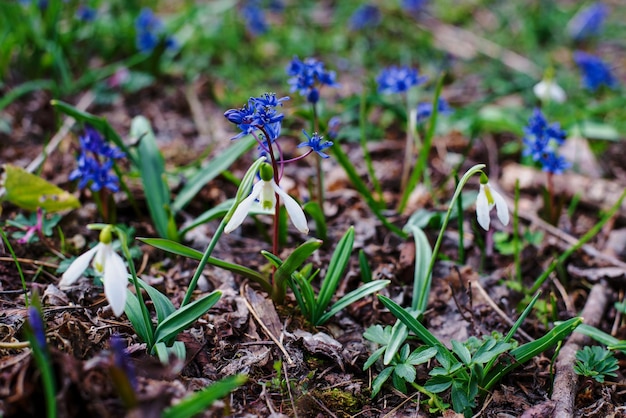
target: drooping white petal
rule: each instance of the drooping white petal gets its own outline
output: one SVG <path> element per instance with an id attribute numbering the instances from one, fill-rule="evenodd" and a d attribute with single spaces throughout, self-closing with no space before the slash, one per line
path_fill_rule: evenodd
<path id="1" fill-rule="evenodd" d="M 499 219 L 503 225 L 508 225 L 509 221 L 509 213 L 508 208 L 506 202 L 502 196 L 498 193 L 492 189 L 491 191 L 495 204 L 497 215 Z"/>
<path id="2" fill-rule="evenodd" d="M 480 188 L 476 203 L 476 208 L 477 220 L 479 224 L 483 229 L 488 230 L 490 223 L 490 210 L 487 196 L 485 192 L 485 185 L 480 184 Z"/>
<path id="3" fill-rule="evenodd" d="M 294 225 L 299 231 L 305 234 L 308 234 L 309 230 L 307 223 L 306 217 L 300 205 L 289 195 L 284 191 L 272 180 L 271 184 L 275 192 L 281 197 L 283 201 L 288 214 Z"/>
<path id="4" fill-rule="evenodd" d="M 128 283 L 128 273 L 123 259 L 118 254 L 112 251 L 106 256 L 104 267 L 104 287 L 105 295 L 115 315 L 119 317 L 124 311 L 127 293 L 126 290 Z"/>
<path id="5" fill-rule="evenodd" d="M 245 218 L 248 214 L 253 203 L 259 196 L 261 192 L 265 182 L 261 180 L 254 185 L 250 195 L 240 202 L 232 216 L 230 220 L 225 227 L 224 230 L 225 233 L 229 233 L 241 225 Z"/>
<path id="6" fill-rule="evenodd" d="M 66 287 L 71 285 L 77 280 L 78 280 L 89 265 L 90 262 L 96 253 L 101 249 L 102 243 L 95 246 L 75 259 L 72 263 L 64 273 L 62 279 L 59 283 L 59 287 Z"/>

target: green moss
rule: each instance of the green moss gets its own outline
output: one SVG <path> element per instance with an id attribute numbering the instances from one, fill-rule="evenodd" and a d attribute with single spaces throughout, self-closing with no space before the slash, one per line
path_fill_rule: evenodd
<path id="1" fill-rule="evenodd" d="M 298 410 L 299 415 L 312 416 L 317 416 L 317 414 L 326 412 L 320 405 L 324 405 L 328 410 L 332 411 L 339 417 L 349 417 L 361 411 L 367 400 L 364 396 L 343 391 L 337 387 L 329 390 L 322 390 L 316 389 L 300 397 L 297 402 Z"/>

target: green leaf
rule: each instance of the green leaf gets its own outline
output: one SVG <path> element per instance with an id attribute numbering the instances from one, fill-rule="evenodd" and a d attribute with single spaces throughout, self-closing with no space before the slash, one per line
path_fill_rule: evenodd
<path id="1" fill-rule="evenodd" d="M 602 344 L 606 345 L 608 347 L 626 352 L 626 347 L 623 347 L 625 342 L 618 339 L 600 330 L 595 327 L 584 324 L 581 323 L 574 331 L 587 336 Z"/>
<path id="2" fill-rule="evenodd" d="M 372 366 L 380 357 L 384 352 L 386 348 L 386 347 L 383 346 L 374 351 L 365 363 L 362 370 L 366 370 Z"/>
<path id="3" fill-rule="evenodd" d="M 41 208 L 50 213 L 74 209 L 80 207 L 80 203 L 75 196 L 38 176 L 30 173 L 24 169 L 10 164 L 3 164 L 4 173 L 0 180 L 0 186 L 4 187 L 6 191 L 4 199 L 19 207 L 30 211 L 34 211 Z"/>
<path id="4" fill-rule="evenodd" d="M 361 279 L 364 283 L 369 283 L 372 279 L 372 273 L 371 268 L 368 262 L 365 252 L 361 249 L 359 252 L 359 264 L 361 275 Z"/>
<path id="5" fill-rule="evenodd" d="M 391 335 L 391 328 L 392 327 L 388 326 L 384 328 L 380 325 L 373 325 L 366 329 L 363 335 L 363 337 L 370 341 L 371 341 L 380 345 L 388 345 Z"/>
<path id="6" fill-rule="evenodd" d="M 425 389 L 433 393 L 440 393 L 446 390 L 451 387 L 452 383 L 452 378 L 445 375 L 435 376 L 428 380 L 424 386 Z"/>
<path id="7" fill-rule="evenodd" d="M 460 359 L 464 364 L 469 365 L 471 362 L 471 355 L 469 351 L 465 345 L 456 340 L 451 340 L 453 351 Z"/>
<path id="8" fill-rule="evenodd" d="M 406 362 L 415 366 L 421 364 L 425 363 L 434 357 L 438 352 L 437 348 L 433 347 L 422 346 L 417 349 L 413 351 L 407 359 Z"/>
<path id="9" fill-rule="evenodd" d="M 160 236 L 166 238 L 178 241 L 179 238 L 176 232 L 172 230 L 170 224 L 173 218 L 173 214 L 170 207 L 171 201 L 169 189 L 165 179 L 165 166 L 163 157 L 156 143 L 156 140 L 149 121 L 144 116 L 136 116 L 131 123 L 131 136 L 139 139 L 138 152 L 141 157 L 139 160 L 139 167 L 146 200 L 151 217 Z"/>
<path id="10" fill-rule="evenodd" d="M 203 213 L 196 218 L 190 223 L 181 229 L 179 233 L 181 237 L 184 237 L 186 233 L 199 226 L 206 223 L 223 216 L 231 209 L 236 199 L 229 199 L 208 210 Z M 250 213 L 254 213 L 252 209 Z"/>
<path id="11" fill-rule="evenodd" d="M 414 332 L 419 339 L 431 347 L 436 347 L 439 353 L 443 356 L 452 364 L 459 363 L 452 353 L 429 331 L 416 319 L 407 311 L 394 302 L 394 301 L 383 295 L 378 295 L 379 300 L 387 307 L 394 316 L 402 321 L 410 330 Z"/>
<path id="12" fill-rule="evenodd" d="M 483 388 L 486 392 L 504 376 L 512 370 L 520 365 L 525 363 L 535 356 L 551 348 L 569 336 L 582 322 L 582 317 L 575 317 L 560 323 L 542 337 L 534 341 L 525 344 L 509 352 L 510 355 L 514 357 L 515 361 L 510 364 L 497 368 L 490 372 L 485 380 L 486 382 Z"/>
<path id="13" fill-rule="evenodd" d="M 393 360 L 397 352 L 407 339 L 409 332 L 407 326 L 399 320 L 393 326 L 389 344 L 388 344 L 383 361 L 384 364 L 386 365 L 390 364 Z"/>
<path id="14" fill-rule="evenodd" d="M 343 275 L 343 273 L 349 261 L 353 246 L 355 233 L 352 225 L 340 240 L 335 249 L 329 263 L 327 272 L 320 286 L 320 291 L 317 300 L 315 316 L 320 318 L 326 309 L 332 298 Z"/>
<path id="15" fill-rule="evenodd" d="M 351 161 L 341 148 L 339 144 L 335 144 L 331 149 L 337 161 L 346 172 L 347 175 L 358 192 L 362 195 L 370 209 L 378 219 L 382 222 L 385 227 L 402 238 L 406 238 L 406 234 L 399 228 L 388 220 L 382 213 L 379 207 L 379 204 L 373 196 L 371 192 L 371 188 L 364 183 Z"/>
<path id="16" fill-rule="evenodd" d="M 249 279 L 261 285 L 266 292 L 271 292 L 271 286 L 266 277 L 258 272 L 243 266 L 212 257 L 208 257 L 207 263 L 214 266 L 222 268 Z M 154 247 L 182 256 L 198 260 L 202 260 L 203 253 L 194 249 L 177 242 L 162 238 L 145 238 L 141 237 L 136 239 Z"/>
<path id="17" fill-rule="evenodd" d="M 317 237 L 323 241 L 326 241 L 327 237 L 327 231 L 326 218 L 319 203 L 314 201 L 310 201 L 303 205 L 303 210 L 312 217 L 315 223 L 316 227 L 316 231 Z"/>
<path id="18" fill-rule="evenodd" d="M 422 229 L 416 225 L 412 224 L 408 224 L 402 229 L 414 236 L 415 244 L 415 259 L 414 282 L 412 305 L 412 309 L 423 313 L 426 309 L 431 286 L 432 274 L 429 270 L 429 264 L 433 255 L 431 246 L 426 235 Z"/>
<path id="19" fill-rule="evenodd" d="M 322 245 L 322 240 L 310 239 L 304 243 L 297 247 L 280 265 L 274 274 L 274 278 L 279 288 L 284 289 L 293 272 L 300 268 L 306 259 Z M 269 252 L 265 257 L 270 257 Z"/>
<path id="20" fill-rule="evenodd" d="M 383 369 L 380 373 L 375 379 L 372 383 L 372 391 L 371 398 L 375 397 L 381 389 L 383 385 L 388 379 L 394 371 L 394 367 L 388 367 Z"/>
<path id="21" fill-rule="evenodd" d="M 154 305 L 156 313 L 157 313 L 158 323 L 162 322 L 165 319 L 175 311 L 176 309 L 172 303 L 169 298 L 153 287 L 148 284 L 138 277 L 139 284 L 148 294 Z"/>
<path id="22" fill-rule="evenodd" d="M 414 367 L 409 364 L 401 363 L 396 365 L 394 371 L 395 374 L 403 379 L 408 382 L 413 382 L 416 377 L 416 371 Z"/>
<path id="23" fill-rule="evenodd" d="M 215 157 L 207 164 L 203 167 L 193 176 L 189 179 L 172 204 L 172 211 L 176 213 L 186 206 L 206 184 L 224 171 L 245 152 L 249 150 L 257 141 L 251 136 L 247 136 L 236 141 L 219 155 Z"/>
<path id="24" fill-rule="evenodd" d="M 149 324 L 150 328 L 148 328 L 148 324 L 145 323 L 139 301 L 134 293 L 127 289 L 127 295 L 125 307 L 125 312 L 133 327 L 133 328 L 142 341 L 146 343 L 150 350 L 154 343 L 153 336 L 154 332 L 151 324 Z"/>
<path id="25" fill-rule="evenodd" d="M 180 332 L 187 328 L 208 311 L 221 298 L 221 291 L 215 291 L 179 309 L 164 320 L 163 322 L 159 323 L 155 331 L 154 338 L 156 342 L 168 342 L 175 338 Z"/>
<path id="26" fill-rule="evenodd" d="M 370 294 L 378 291 L 387 286 L 391 282 L 388 280 L 375 280 L 377 281 L 370 282 L 348 293 L 333 305 L 330 310 L 320 317 L 314 325 L 319 326 L 323 324 L 340 311 L 351 304 Z"/>
<path id="27" fill-rule="evenodd" d="M 236 375 L 226 377 L 216 382 L 204 389 L 185 398 L 175 405 L 170 407 L 163 411 L 162 418 L 190 418 L 205 411 L 209 407 L 217 400 L 223 398 L 247 381 L 247 377 L 243 375 Z"/>
<path id="28" fill-rule="evenodd" d="M 153 348 L 153 351 L 157 356 L 162 364 L 166 365 L 170 364 L 170 359 L 172 355 L 181 361 L 184 361 L 186 357 L 186 349 L 184 343 L 180 341 L 175 341 L 172 346 L 168 347 L 164 342 L 157 342 Z"/>

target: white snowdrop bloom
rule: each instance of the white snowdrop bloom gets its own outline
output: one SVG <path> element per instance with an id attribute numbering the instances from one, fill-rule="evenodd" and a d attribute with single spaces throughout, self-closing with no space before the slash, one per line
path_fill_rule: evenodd
<path id="1" fill-rule="evenodd" d="M 120 316 L 124 311 L 126 299 L 126 290 L 128 283 L 128 272 L 123 259 L 114 250 L 111 244 L 112 238 L 111 227 L 107 227 L 100 232 L 100 241 L 96 246 L 79 256 L 69 267 L 64 273 L 58 287 L 64 288 L 71 285 L 79 279 L 87 268 L 93 259 L 92 266 L 103 278 L 105 295 L 115 315 Z"/>
<path id="2" fill-rule="evenodd" d="M 280 197 L 294 226 L 302 233 L 307 234 L 309 231 L 306 218 L 302 208 L 295 200 L 277 185 L 273 178 L 273 171 L 271 165 L 264 163 L 260 169 L 261 179 L 253 187 L 250 195 L 240 202 L 228 223 L 225 227 L 224 232 L 229 233 L 240 226 L 252 208 L 254 204 L 259 204 L 265 210 L 273 210 L 276 205 L 276 193 Z"/>
<path id="3" fill-rule="evenodd" d="M 533 91 L 536 97 L 543 102 L 551 102 L 561 103 L 565 102 L 567 97 L 565 92 L 554 80 L 550 79 L 544 79 L 533 87 Z"/>
<path id="4" fill-rule="evenodd" d="M 488 230 L 490 225 L 490 212 L 495 206 L 497 215 L 502 224 L 507 225 L 509 221 L 509 214 L 507 205 L 503 197 L 497 192 L 491 188 L 487 177 L 483 174 L 481 174 L 480 188 L 476 203 L 476 212 L 478 222 L 483 229 Z M 485 180 L 483 183 L 483 175 Z"/>

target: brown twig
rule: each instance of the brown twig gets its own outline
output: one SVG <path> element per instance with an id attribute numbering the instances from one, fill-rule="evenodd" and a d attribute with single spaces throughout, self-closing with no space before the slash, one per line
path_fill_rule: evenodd
<path id="1" fill-rule="evenodd" d="M 573 417 L 574 409 L 574 403 L 578 387 L 578 376 L 574 371 L 573 367 L 576 359 L 576 352 L 584 346 L 590 344 L 590 338 L 580 333 L 573 333 L 559 352 L 556 364 L 555 377 L 551 399 L 555 404 L 554 418 L 568 418 Z M 608 302 L 607 291 L 605 282 L 601 282 L 592 287 L 581 315 L 587 325 L 594 326 L 598 326 L 606 309 Z"/>
<path id="2" fill-rule="evenodd" d="M 288 364 L 291 365 L 294 363 L 289 354 L 286 350 L 284 346 L 278 339 L 269 329 L 259 316 L 256 311 L 246 298 L 244 288 L 247 288 L 247 283 L 243 283 L 240 289 L 240 293 L 246 306 L 251 314 L 278 348 L 281 350 L 286 359 Z"/>

